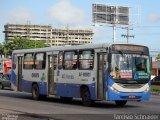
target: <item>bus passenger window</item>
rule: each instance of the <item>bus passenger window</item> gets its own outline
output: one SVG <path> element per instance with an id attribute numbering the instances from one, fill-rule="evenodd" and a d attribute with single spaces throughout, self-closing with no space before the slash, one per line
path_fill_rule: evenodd
<path id="1" fill-rule="evenodd" d="M 26 69 L 33 69 L 34 62 L 33 53 L 27 53 L 25 54 L 24 55 L 23 68 Z"/>
<path id="2" fill-rule="evenodd" d="M 64 69 L 76 69 L 77 67 L 77 52 L 75 51 L 68 51 L 70 52 L 65 52 L 64 55 Z"/>
<path id="3" fill-rule="evenodd" d="M 58 57 L 58 69 L 62 69 L 63 67 L 63 52 L 61 52 L 63 51 L 59 52 Z"/>
<path id="4" fill-rule="evenodd" d="M 44 53 L 36 53 L 35 56 L 35 69 L 45 69 L 46 61 L 46 54 Z"/>
<path id="5" fill-rule="evenodd" d="M 79 51 L 79 69 L 93 69 L 94 59 L 94 51 L 92 50 L 85 50 L 83 51 Z"/>

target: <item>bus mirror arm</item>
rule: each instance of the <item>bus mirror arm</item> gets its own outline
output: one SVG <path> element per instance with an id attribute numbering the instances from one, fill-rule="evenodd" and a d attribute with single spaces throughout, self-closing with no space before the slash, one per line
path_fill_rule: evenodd
<path id="1" fill-rule="evenodd" d="M 110 64 L 111 60 L 111 53 L 109 53 L 107 59 L 107 60 Z"/>
<path id="2" fill-rule="evenodd" d="M 152 70 L 152 57 L 150 57 L 150 70 Z"/>

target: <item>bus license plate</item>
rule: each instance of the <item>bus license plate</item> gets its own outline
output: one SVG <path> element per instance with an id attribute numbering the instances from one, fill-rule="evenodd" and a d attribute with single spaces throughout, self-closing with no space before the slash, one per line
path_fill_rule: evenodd
<path id="1" fill-rule="evenodd" d="M 129 95 L 128 98 L 131 99 L 135 99 L 137 97 L 133 95 Z"/>

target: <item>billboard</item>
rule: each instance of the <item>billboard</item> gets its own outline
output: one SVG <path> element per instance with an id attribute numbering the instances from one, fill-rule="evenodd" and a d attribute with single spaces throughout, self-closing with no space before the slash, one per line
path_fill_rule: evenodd
<path id="1" fill-rule="evenodd" d="M 93 23 L 102 23 L 113 24 L 117 24 L 128 25 L 129 23 L 129 7 L 121 6 L 112 6 L 101 4 L 92 4 L 92 17 Z"/>

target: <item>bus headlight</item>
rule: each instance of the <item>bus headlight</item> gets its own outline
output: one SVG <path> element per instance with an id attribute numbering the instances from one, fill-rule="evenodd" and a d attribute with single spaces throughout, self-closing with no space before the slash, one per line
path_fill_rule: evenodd
<path id="1" fill-rule="evenodd" d="M 145 93 L 149 91 L 151 89 L 148 87 L 147 88 L 146 87 L 144 91 Z"/>
<path id="2" fill-rule="evenodd" d="M 114 92 L 119 93 L 119 89 L 118 91 L 115 87 L 111 86 L 110 85 L 110 89 Z"/>

